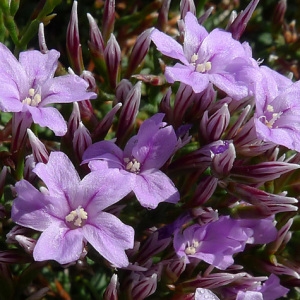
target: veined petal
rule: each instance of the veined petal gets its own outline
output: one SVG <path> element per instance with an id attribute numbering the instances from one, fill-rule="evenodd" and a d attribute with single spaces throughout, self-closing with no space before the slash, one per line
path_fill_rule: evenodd
<path id="1" fill-rule="evenodd" d="M 158 50 L 159 51 L 163 54 L 169 57 L 171 57 L 179 60 L 184 64 L 188 65 L 190 63 L 189 62 L 185 56 L 182 46 L 176 41 L 171 37 L 163 33 L 156 29 L 154 29 L 150 36 L 152 40 L 155 44 Z"/>
<path id="2" fill-rule="evenodd" d="M 199 48 L 202 42 L 208 35 L 208 33 L 204 27 L 200 25 L 195 15 L 190 12 L 187 12 L 187 13 L 184 20 L 185 26 L 184 40 L 184 44 L 183 46 L 185 55 L 187 58 L 191 58 L 193 54 L 197 54 L 199 50 Z"/>
<path id="3" fill-rule="evenodd" d="M 157 207 L 160 202 L 164 202 L 177 203 L 180 198 L 178 191 L 171 180 L 162 172 L 158 170 L 149 171 L 136 175 L 136 180 L 134 185 L 133 190 L 138 200 L 142 206 L 153 209 Z"/>
<path id="4" fill-rule="evenodd" d="M 184 66 L 178 63 L 171 67 L 166 67 L 165 74 L 166 79 L 169 83 L 173 83 L 174 81 L 178 81 L 186 84 L 192 87 L 195 93 L 199 93 L 201 92 L 208 86 L 209 82 L 207 74 L 203 74 L 198 72 L 195 72 L 193 66 Z"/>
<path id="5" fill-rule="evenodd" d="M 45 230 L 41 235 L 38 240 L 33 252 L 33 256 L 36 261 L 54 260 L 62 264 L 73 262 L 79 259 L 83 251 L 84 244 L 82 230 L 81 228 L 77 229 L 71 230 L 62 222 L 61 223 L 52 225 Z"/>
<path id="6" fill-rule="evenodd" d="M 51 129 L 55 134 L 57 136 L 64 136 L 67 131 L 67 126 L 66 122 L 63 118 L 62 116 L 56 108 L 52 107 L 41 107 L 37 106 L 37 107 L 27 105 L 26 107 L 27 109 L 31 114 L 34 123 L 38 124 L 42 127 L 47 127 Z"/>
<path id="7" fill-rule="evenodd" d="M 73 165 L 67 156 L 67 155 L 62 152 L 50 152 L 49 160 L 47 164 L 42 163 L 38 163 L 33 170 L 43 181 L 46 185 L 51 195 L 56 195 L 61 197 L 65 199 L 70 203 L 71 199 L 75 198 L 76 191 L 79 184 L 80 178 Z"/>
<path id="8" fill-rule="evenodd" d="M 90 173 L 83 178 L 78 187 L 76 196 L 73 201 L 74 208 L 80 205 L 83 206 L 88 213 L 89 216 L 94 215 L 98 213 L 109 206 L 117 202 L 127 195 L 131 191 L 132 187 L 131 181 L 131 173 L 126 172 L 127 176 L 120 173 L 118 169 L 107 169 L 104 173 L 101 169 L 101 171 L 95 171 Z"/>
<path id="9" fill-rule="evenodd" d="M 21 180 L 15 185 L 18 196 L 14 201 L 12 207 L 12 218 L 14 222 L 20 225 L 34 229 L 40 231 L 42 231 L 49 227 L 53 220 L 45 209 L 48 204 L 44 194 L 41 193 L 28 182 L 25 180 Z"/>
<path id="10" fill-rule="evenodd" d="M 31 88 L 35 88 L 44 84 L 48 79 L 53 78 L 55 72 L 58 64 L 58 59 L 60 55 L 58 51 L 55 50 L 51 50 L 44 54 L 39 51 L 33 50 L 29 51 L 25 51 L 20 53 L 19 60 L 20 63 L 24 68 L 29 78 L 30 86 Z"/>
<path id="11" fill-rule="evenodd" d="M 77 75 L 70 74 L 62 76 L 52 78 L 46 81 L 42 86 L 41 94 L 42 96 L 42 100 L 41 105 L 44 106 L 53 103 L 71 103 L 76 101 L 80 101 L 98 97 L 94 92 L 87 92 L 88 83 Z"/>
<path id="12" fill-rule="evenodd" d="M 133 228 L 121 222 L 119 219 L 112 215 L 104 212 L 97 214 L 93 219 L 91 223 L 86 224 L 83 228 L 83 234 L 86 239 L 102 256 L 113 264 L 117 267 L 125 267 L 129 265 L 128 259 L 124 250 L 133 248 L 134 236 L 134 232 Z"/>
<path id="13" fill-rule="evenodd" d="M 4 106 L 6 101 L 10 101 L 10 99 L 5 98 L 12 94 L 9 98 L 20 99 L 27 96 L 28 91 L 30 87 L 29 86 L 29 82 L 27 74 L 22 66 L 7 47 L 0 42 L 0 62 L 1 86 L 6 88 L 1 88 L 0 93 L 0 101 L 3 102 Z"/>

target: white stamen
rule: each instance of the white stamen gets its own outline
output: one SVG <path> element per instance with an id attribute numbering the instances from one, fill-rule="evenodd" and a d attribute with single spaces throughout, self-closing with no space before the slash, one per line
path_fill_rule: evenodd
<path id="1" fill-rule="evenodd" d="M 38 106 L 38 105 L 41 101 L 41 96 L 35 89 L 31 88 L 30 88 L 28 92 L 29 97 L 27 97 L 21 102 L 24 104 L 26 104 L 32 106 Z"/>
<path id="2" fill-rule="evenodd" d="M 194 53 L 191 57 L 191 63 L 194 64 L 198 59 L 198 55 Z"/>
<path id="3" fill-rule="evenodd" d="M 139 173 L 140 171 L 140 164 L 134 157 L 131 161 L 129 158 L 124 158 L 124 163 L 125 161 L 126 165 L 125 169 L 130 172 L 135 173 Z"/>
<path id="4" fill-rule="evenodd" d="M 207 71 L 211 70 L 212 67 L 211 62 L 204 62 L 206 63 L 197 64 L 196 67 L 196 71 L 202 73 L 203 73 Z"/>
<path id="5" fill-rule="evenodd" d="M 279 119 L 282 113 L 283 112 L 278 112 L 280 113 L 273 113 L 272 115 L 272 119 L 268 121 L 266 119 L 265 122 L 266 126 L 269 128 L 273 128 L 274 123 Z"/>
<path id="6" fill-rule="evenodd" d="M 87 212 L 80 206 L 75 210 L 71 211 L 65 218 L 66 221 L 69 222 L 73 222 L 74 225 L 78 227 L 80 227 L 82 225 L 82 221 L 87 219 L 88 217 Z"/>
<path id="7" fill-rule="evenodd" d="M 185 253 L 188 255 L 193 255 L 197 252 L 197 248 L 200 246 L 200 242 L 196 240 L 193 240 L 191 246 L 189 242 L 188 241 L 188 245 L 185 249 Z"/>
<path id="8" fill-rule="evenodd" d="M 273 106 L 269 104 L 268 106 L 267 104 L 267 111 L 270 112 L 274 112 L 274 107 Z"/>

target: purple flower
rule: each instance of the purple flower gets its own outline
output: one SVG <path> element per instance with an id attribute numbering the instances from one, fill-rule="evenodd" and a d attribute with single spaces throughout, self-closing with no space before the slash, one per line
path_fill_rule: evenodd
<path id="1" fill-rule="evenodd" d="M 300 96 L 300 81 L 293 83 L 289 79 L 266 67 L 261 67 L 261 70 L 264 75 L 262 86 L 259 86 L 256 93 L 256 107 L 255 118 L 254 120 L 258 137 L 265 141 L 269 141 L 286 147 L 292 150 L 300 151 L 300 105 L 298 100 Z"/>
<path id="2" fill-rule="evenodd" d="M 179 229 L 174 236 L 174 249 L 179 257 L 186 257 L 186 261 L 189 262 L 195 258 L 202 260 L 222 270 L 227 268 L 234 263 L 233 254 L 238 252 L 242 252 L 249 237 L 247 230 L 239 225 L 238 221 L 227 217 L 220 217 L 217 221 L 200 226 L 201 225 L 196 224 L 189 227 L 182 232 Z"/>
<path id="3" fill-rule="evenodd" d="M 101 141 L 90 146 L 85 152 L 83 156 L 83 163 L 89 162 L 89 166 L 92 171 L 101 170 L 105 172 L 109 169 L 117 169 L 118 173 L 115 178 L 124 185 L 131 187 L 141 205 L 150 208 L 155 208 L 159 203 L 164 201 L 174 203 L 179 202 L 179 195 L 178 191 L 171 180 L 164 173 L 159 170 L 165 163 L 173 153 L 177 144 L 177 138 L 172 126 L 167 126 L 166 122 L 162 122 L 164 115 L 160 113 L 144 121 L 139 130 L 137 135 L 133 136 L 127 143 L 123 152 L 116 144 L 111 141 Z"/>
<path id="4" fill-rule="evenodd" d="M 66 123 L 61 114 L 53 107 L 48 107 L 54 103 L 67 103 L 84 100 L 97 97 L 95 93 L 87 92 L 88 84 L 82 79 L 76 75 L 66 75 L 58 77 L 53 77 L 57 67 L 59 54 L 56 50 L 51 50 L 44 54 L 38 51 L 29 51 L 21 52 L 18 61 L 13 55 L 7 47 L 0 43 L 0 67 L 1 77 L 0 81 L 2 88 L 0 92 L 0 110 L 7 112 L 21 112 L 25 118 L 30 118 L 36 123 L 43 127 L 47 127 L 54 131 L 56 135 L 61 136 L 65 134 L 67 130 Z"/>
<path id="5" fill-rule="evenodd" d="M 236 99 L 240 99 L 248 95 L 248 89 L 246 85 L 242 80 L 248 78 L 247 83 L 252 75 L 256 77 L 256 70 L 257 64 L 251 57 L 251 50 L 248 44 L 243 44 L 233 39 L 231 33 L 225 31 L 220 29 L 215 29 L 209 34 L 204 27 L 199 24 L 197 19 L 191 12 L 187 12 L 184 21 L 185 28 L 184 35 L 184 42 L 182 46 L 172 38 L 156 29 L 151 33 L 151 38 L 161 53 L 172 58 L 180 60 L 181 63 L 177 63 L 172 67 L 166 67 L 165 74 L 166 79 L 170 83 L 177 81 L 190 85 L 196 93 L 200 93 L 207 88 L 210 81 L 212 83 L 232 97 Z M 250 81 L 255 81 L 255 79 L 250 79 Z"/>
<path id="6" fill-rule="evenodd" d="M 72 163 L 63 152 L 51 152 L 47 165 L 39 162 L 33 171 L 41 178 L 47 187 L 39 191 L 24 179 L 16 183 L 17 198 L 13 201 L 12 212 L 12 220 L 18 224 L 42 232 L 33 251 L 33 256 L 36 261 L 55 260 L 62 264 L 70 263 L 79 259 L 87 242 L 91 244 L 103 257 L 119 268 L 129 265 L 125 250 L 133 247 L 134 237 L 134 231 L 132 227 L 124 224 L 115 216 L 102 210 L 117 202 L 129 192 L 129 188 L 118 180 L 115 170 L 107 170 L 107 173 L 99 172 L 91 172 L 81 180 Z"/>
<path id="7" fill-rule="evenodd" d="M 182 232 L 179 230 L 176 231 L 174 237 L 174 249 L 179 257 L 186 257 L 187 262 L 194 258 L 203 260 L 208 263 L 211 264 L 220 269 L 225 269 L 234 263 L 232 255 L 239 252 L 243 251 L 246 243 L 257 244 L 262 244 L 271 242 L 276 238 L 277 232 L 272 218 L 268 218 L 263 220 L 245 219 L 232 219 L 227 216 L 221 216 L 218 220 L 201 226 L 198 223 L 189 227 Z"/>

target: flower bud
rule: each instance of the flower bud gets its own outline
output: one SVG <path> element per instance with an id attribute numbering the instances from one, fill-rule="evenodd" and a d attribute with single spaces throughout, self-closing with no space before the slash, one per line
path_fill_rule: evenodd
<path id="1" fill-rule="evenodd" d="M 36 163 L 40 162 L 47 163 L 49 158 L 49 153 L 46 148 L 44 144 L 38 139 L 30 129 L 27 129 L 27 133 L 29 138 L 29 141 L 31 146 L 34 159 Z"/>
<path id="2" fill-rule="evenodd" d="M 149 28 L 141 33 L 137 38 L 130 55 L 129 58 L 128 64 L 125 76 L 127 78 L 131 76 L 132 74 L 141 63 L 145 57 L 148 52 L 150 46 L 151 40 L 150 35 L 154 28 Z"/>
<path id="3" fill-rule="evenodd" d="M 104 3 L 103 22 L 102 26 L 103 34 L 104 41 L 107 42 L 107 41 L 111 35 L 114 29 L 115 17 L 115 0 L 106 0 Z"/>
<path id="4" fill-rule="evenodd" d="M 118 278 L 117 274 L 113 274 L 113 275 L 111 278 L 110 282 L 107 287 L 104 293 L 103 298 L 105 300 L 118 300 L 118 291 L 119 287 Z"/>
<path id="5" fill-rule="evenodd" d="M 124 102 L 129 92 L 132 88 L 133 87 L 131 83 L 128 79 L 122 79 L 118 84 L 116 88 L 116 94 L 115 92 L 116 97 L 113 103 L 113 105 L 117 105 L 115 104 L 120 103 L 124 104 Z"/>
<path id="6" fill-rule="evenodd" d="M 156 291 L 157 285 L 157 274 L 153 273 L 151 277 L 147 277 L 145 276 L 141 279 L 138 281 L 134 281 L 133 284 L 131 292 L 131 295 L 132 299 L 137 300 L 142 300 L 151 295 Z"/>
<path id="7" fill-rule="evenodd" d="M 110 85 L 112 89 L 115 89 L 119 78 L 120 65 L 121 59 L 121 50 L 119 45 L 113 34 L 112 33 L 108 41 L 104 52 L 104 56 L 107 68 Z"/>
<path id="8" fill-rule="evenodd" d="M 16 234 L 15 239 L 19 244 L 28 254 L 32 254 L 35 246 L 36 244 L 36 240 L 32 238 L 27 237 L 23 235 L 17 235 Z"/>
<path id="9" fill-rule="evenodd" d="M 158 19 L 157 24 L 158 22 L 157 27 L 159 30 L 164 32 L 166 29 L 168 21 L 168 17 L 171 0 L 163 0 L 162 3 L 162 5 L 159 11 Z"/>
<path id="10" fill-rule="evenodd" d="M 205 177 L 201 179 L 197 187 L 192 200 L 191 203 L 194 206 L 202 205 L 208 201 L 213 194 L 217 186 L 218 180 L 216 177 L 212 176 L 205 176 Z"/>
<path id="11" fill-rule="evenodd" d="M 274 12 L 273 11 L 272 24 L 273 30 L 277 31 L 280 30 L 280 29 L 284 23 L 284 18 L 287 8 L 287 0 L 281 0 L 277 2 Z"/>
<path id="12" fill-rule="evenodd" d="M 200 16 L 198 20 L 199 24 L 201 24 L 202 25 L 209 17 L 214 9 L 214 7 L 212 6 L 210 7 L 205 11 L 203 15 Z"/>
<path id="13" fill-rule="evenodd" d="M 81 74 L 83 69 L 84 69 L 81 46 L 80 41 L 78 24 L 77 5 L 77 1 L 74 1 L 73 4 L 70 19 L 67 30 L 67 37 L 66 42 L 68 57 L 73 70 L 78 74 Z"/>
<path id="14" fill-rule="evenodd" d="M 181 19 L 184 19 L 187 12 L 191 12 L 192 14 L 196 15 L 196 9 L 195 4 L 193 0 L 181 0 L 180 3 L 180 11 Z"/>
<path id="15" fill-rule="evenodd" d="M 232 33 L 232 37 L 237 40 L 239 40 L 245 29 L 257 5 L 259 1 L 260 0 L 252 0 L 248 5 L 245 10 L 240 12 L 236 19 L 227 27 L 227 30 Z"/>
<path id="16" fill-rule="evenodd" d="M 141 95 L 141 82 L 137 82 L 130 91 L 127 96 L 122 107 L 122 108 L 119 119 L 119 125 L 116 132 L 117 142 L 119 145 L 124 144 L 126 140 L 129 134 L 130 134 L 135 122 L 136 117 L 138 113 L 140 103 Z"/>
<path id="17" fill-rule="evenodd" d="M 166 276 L 168 277 L 168 282 L 171 283 L 175 283 L 184 271 L 186 267 L 185 257 L 181 257 L 180 259 L 176 259 L 167 264 L 166 268 L 165 269 Z"/>
<path id="18" fill-rule="evenodd" d="M 75 132 L 74 131 L 73 144 L 73 148 L 80 162 L 82 160 L 82 156 L 85 150 L 92 144 L 92 140 L 90 134 L 90 133 L 87 128 L 86 128 L 82 122 L 81 123 L 80 121 L 79 126 Z"/>
<path id="19" fill-rule="evenodd" d="M 44 54 L 48 52 L 48 50 L 45 39 L 44 29 L 44 25 L 45 24 L 41 23 L 39 25 L 38 35 L 39 45 L 40 51 Z"/>

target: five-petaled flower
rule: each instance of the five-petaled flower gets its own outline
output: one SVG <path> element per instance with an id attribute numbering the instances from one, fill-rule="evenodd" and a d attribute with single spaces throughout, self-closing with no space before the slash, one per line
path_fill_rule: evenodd
<path id="1" fill-rule="evenodd" d="M 67 103 L 84 100 L 97 97 L 95 93 L 87 91 L 88 83 L 77 75 L 72 74 L 56 77 L 54 75 L 58 64 L 59 52 L 55 50 L 51 50 L 44 54 L 36 50 L 21 52 L 19 56 L 19 61 L 16 59 L 7 47 L 0 43 L 0 69 L 1 75 L 0 82 L 2 87 L 0 91 L 0 109 L 5 112 L 21 112 L 24 118 L 31 118 L 33 122 L 38 124 L 43 127 L 47 127 L 54 131 L 57 136 L 61 136 L 65 134 L 67 130 L 66 123 L 62 116 L 56 108 L 49 106 L 55 103 Z"/>
<path id="2" fill-rule="evenodd" d="M 258 137 L 266 141 L 285 146 L 290 149 L 300 151 L 300 107 L 299 103 L 300 93 L 300 81 L 294 82 L 294 83 L 289 79 L 266 67 L 261 67 L 262 74 L 264 74 L 263 79 L 257 87 L 256 96 L 256 109 L 254 121 Z"/>
<path id="3" fill-rule="evenodd" d="M 33 171 L 43 180 L 47 187 L 39 191 L 24 179 L 16 183 L 17 198 L 13 201 L 12 218 L 17 224 L 42 232 L 33 251 L 33 256 L 36 261 L 55 260 L 62 264 L 70 263 L 79 259 L 84 247 L 88 242 L 106 259 L 117 267 L 126 267 L 129 262 L 124 250 L 133 248 L 134 236 L 133 228 L 123 223 L 115 216 L 102 210 L 122 199 L 130 190 L 115 179 L 116 170 L 109 170 L 105 173 L 101 172 L 94 172 L 90 173 L 80 180 L 79 176 L 68 157 L 63 152 L 51 152 L 47 165 L 39 162 Z"/>
<path id="4" fill-rule="evenodd" d="M 232 34 L 220 29 L 215 29 L 209 34 L 204 27 L 199 24 L 197 18 L 189 11 L 184 18 L 184 42 L 182 46 L 172 38 L 156 29 L 151 34 L 151 38 L 161 53 L 180 61 L 171 67 L 167 66 L 165 70 L 165 76 L 169 84 L 178 81 L 190 85 L 196 93 L 200 93 L 208 87 L 209 81 L 217 87 L 225 92 L 230 96 L 238 100 L 249 95 L 252 91 L 252 82 L 256 80 L 258 64 L 253 60 L 250 48 L 246 42 L 242 44 L 238 41 L 232 38 Z"/>
<path id="5" fill-rule="evenodd" d="M 148 208 L 155 208 L 162 201 L 176 203 L 180 200 L 178 191 L 171 180 L 160 169 L 174 152 L 177 144 L 177 138 L 173 128 L 162 121 L 164 114 L 159 113 L 144 121 L 137 134 L 130 139 L 125 147 L 124 152 L 112 141 L 100 141 L 90 146 L 85 152 L 83 156 L 83 163 L 89 162 L 89 166 L 92 171 L 101 170 L 105 172 L 110 169 L 115 169 L 119 170 L 117 180 L 131 187 L 141 205 Z"/>

